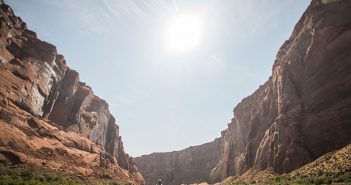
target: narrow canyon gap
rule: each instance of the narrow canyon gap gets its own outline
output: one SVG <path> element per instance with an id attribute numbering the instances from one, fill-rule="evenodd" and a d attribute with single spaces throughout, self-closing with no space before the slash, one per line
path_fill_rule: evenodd
<path id="1" fill-rule="evenodd" d="M 309 162 L 330 151 L 344 147 L 350 142 L 351 136 L 351 18 L 351 0 L 312 0 L 310 5 L 296 25 L 289 39 L 285 41 L 279 50 L 273 65 L 271 77 L 251 95 L 243 99 L 234 109 L 234 116 L 228 128 L 221 132 L 221 137 L 210 143 L 192 147 L 179 151 L 163 153 L 154 153 L 136 158 L 137 164 L 145 178 L 146 184 L 151 185 L 159 178 L 163 179 L 165 184 L 175 185 L 183 183 L 218 182 L 230 176 L 240 175 L 251 169 L 272 169 L 278 173 L 287 173 Z"/>

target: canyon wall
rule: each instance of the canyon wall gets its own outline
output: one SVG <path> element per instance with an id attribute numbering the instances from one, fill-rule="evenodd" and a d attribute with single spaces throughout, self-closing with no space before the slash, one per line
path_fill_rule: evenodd
<path id="1" fill-rule="evenodd" d="M 310 5 L 300 19 L 294 29 L 291 36 L 278 51 L 272 70 L 272 74 L 266 83 L 261 86 L 251 95 L 243 99 L 234 109 L 234 116 L 227 129 L 223 131 L 220 138 L 214 142 L 219 142 L 219 151 L 206 150 L 178 159 L 185 150 L 170 153 L 146 155 L 135 159 L 148 185 L 154 183 L 154 178 L 150 181 L 150 177 L 164 177 L 160 170 L 151 168 L 168 169 L 168 174 L 175 174 L 172 178 L 165 177 L 164 184 L 179 184 L 179 178 L 184 184 L 190 181 L 197 182 L 209 179 L 209 182 L 218 182 L 229 176 L 240 175 L 252 168 L 259 170 L 264 169 L 271 169 L 278 173 L 284 173 L 289 172 L 307 163 L 332 150 L 346 146 L 351 140 L 351 0 L 312 0 Z M 211 169 L 208 165 L 202 166 L 192 165 L 188 171 L 189 178 L 177 173 L 177 166 L 185 166 L 188 158 L 195 158 L 213 153 L 211 158 L 204 158 L 202 164 L 214 164 Z M 175 163 L 169 164 L 163 162 L 164 158 Z M 202 174 L 195 174 L 200 170 Z"/>
<path id="2" fill-rule="evenodd" d="M 0 108 L 0 117 L 2 121 L 3 127 L 8 129 L 2 129 L 3 135 L 0 135 L 0 153 L 12 152 L 14 156 L 17 151 L 27 157 L 28 161 L 36 162 L 41 161 L 47 165 L 46 156 L 40 156 L 35 152 L 36 144 L 31 141 L 35 139 L 44 142 L 47 138 L 68 152 L 72 148 L 86 152 L 86 155 L 92 157 L 92 161 L 96 160 L 96 166 L 123 171 L 126 177 L 137 183 L 142 184 L 143 179 L 134 161 L 124 150 L 118 126 L 115 119 L 109 111 L 107 103 L 95 95 L 90 87 L 79 81 L 79 74 L 67 66 L 63 55 L 58 54 L 56 47 L 37 38 L 36 33 L 27 29 L 26 24 L 19 17 L 15 16 L 11 8 L 0 0 Z M 14 162 L 6 155 L 2 155 L 3 161 Z M 70 161 L 57 161 L 59 167 Z M 24 144 L 29 148 L 24 150 L 20 147 Z M 89 162 L 85 161 L 88 168 L 92 167 Z M 19 132 L 24 134 L 13 134 Z M 49 148 L 53 146 L 45 146 Z"/>
<path id="3" fill-rule="evenodd" d="M 209 181 L 210 177 L 208 172 L 216 165 L 220 155 L 220 140 L 216 139 L 215 141 L 201 145 L 197 146 L 192 146 L 184 150 L 164 153 L 153 153 L 149 155 L 144 155 L 135 159 L 137 164 L 140 169 L 142 169 L 142 173 L 147 174 L 145 177 L 145 182 L 149 184 L 155 184 L 158 179 L 162 179 L 164 184 L 178 184 L 178 185 L 183 183 L 188 184 L 194 182 L 200 182 Z"/>

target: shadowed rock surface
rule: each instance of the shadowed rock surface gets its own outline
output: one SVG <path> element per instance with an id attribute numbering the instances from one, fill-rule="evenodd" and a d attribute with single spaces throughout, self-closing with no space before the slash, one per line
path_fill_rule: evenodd
<path id="1" fill-rule="evenodd" d="M 170 184 L 168 183 L 176 184 L 196 182 L 201 182 L 210 180 L 208 172 L 216 165 L 220 155 L 220 140 L 218 139 L 212 142 L 197 146 L 192 146 L 186 149 L 179 151 L 163 153 L 153 153 L 149 155 L 144 155 L 135 159 L 137 163 L 139 168 L 142 169 L 142 173 L 146 174 L 145 178 L 145 182 L 149 184 L 155 184 L 160 177 L 162 179 L 164 184 Z"/>
<path id="2" fill-rule="evenodd" d="M 23 163 L 43 165 L 66 170 L 84 175 L 100 177 L 105 176 L 122 178 L 133 183 L 143 184 L 143 179 L 133 159 L 124 150 L 118 126 L 115 119 L 109 111 L 107 103 L 95 95 L 90 87 L 79 81 L 79 74 L 67 66 L 64 57 L 57 53 L 56 47 L 44 41 L 39 40 L 34 32 L 27 29 L 26 24 L 20 18 L 15 16 L 11 8 L 0 0 L 0 114 L 0 162 L 9 165 Z"/>
<path id="3" fill-rule="evenodd" d="M 156 154 L 163 157 L 158 159 L 155 154 L 147 155 L 135 159 L 148 185 L 155 183 L 148 180 L 153 180 L 156 176 L 162 178 L 165 184 L 179 184 L 180 179 L 183 183 L 208 181 L 213 182 L 218 182 L 229 176 L 240 175 L 251 169 L 260 170 L 269 168 L 278 173 L 287 173 L 309 162 L 330 151 L 344 147 L 351 141 L 351 0 L 313 0 L 295 27 L 290 38 L 282 45 L 277 54 L 273 67 L 271 76 L 265 84 L 261 86 L 251 95 L 243 99 L 234 109 L 234 116 L 227 129 L 223 131 L 219 140 L 219 151 L 207 150 L 200 153 L 195 152 L 188 156 L 180 157 L 184 150 L 170 153 Z M 209 155 L 214 156 L 201 161 L 205 164 L 216 164 L 211 167 L 192 165 L 188 171 L 189 178 L 181 173 L 177 173 L 178 166 L 185 166 L 189 158 L 196 158 L 202 155 Z M 171 164 L 162 162 L 164 157 L 175 162 Z M 167 175 L 162 172 L 167 167 Z"/>

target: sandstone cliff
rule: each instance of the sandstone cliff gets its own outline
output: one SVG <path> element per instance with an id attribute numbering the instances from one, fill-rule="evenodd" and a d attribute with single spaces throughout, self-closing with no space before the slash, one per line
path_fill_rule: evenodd
<path id="1" fill-rule="evenodd" d="M 133 159 L 125 153 L 118 126 L 115 119 L 109 111 L 107 103 L 95 95 L 90 87 L 79 81 L 79 74 L 67 66 L 64 57 L 57 53 L 56 47 L 44 41 L 39 40 L 34 32 L 27 29 L 26 24 L 20 18 L 15 16 L 11 8 L 0 0 L 0 114 L 0 161 L 8 164 L 29 163 L 49 165 L 54 168 L 60 168 L 88 175 L 100 175 L 106 172 L 111 176 L 118 175 L 132 182 L 143 183 L 143 179 Z"/>
<path id="2" fill-rule="evenodd" d="M 174 173 L 177 166 L 184 166 L 188 158 L 196 158 L 203 154 L 208 155 L 213 154 L 214 156 L 201 162 L 208 164 L 215 164 L 210 171 L 207 165 L 204 174 L 195 178 L 197 170 L 204 170 L 199 166 L 193 166 L 189 171 L 191 179 L 175 173 L 172 178 L 165 178 L 165 184 L 179 184 L 173 179 L 179 179 L 183 182 L 205 180 L 210 176 L 210 182 L 220 181 L 229 176 L 242 174 L 250 169 L 260 170 L 270 168 L 279 173 L 289 172 L 307 163 L 332 150 L 346 146 L 351 140 L 351 0 L 313 0 L 295 27 L 290 38 L 280 48 L 273 66 L 272 74 L 268 81 L 251 95 L 240 102 L 234 109 L 234 116 L 227 129 L 223 131 L 220 140 L 220 152 L 209 150 L 176 160 L 172 157 L 180 155 L 183 151 L 163 154 L 163 157 L 175 162 L 172 166 L 163 164 L 161 159 L 155 158 L 153 154 L 136 159 L 142 173 L 146 179 L 146 184 L 152 184 L 150 177 L 158 176 L 164 178 L 164 174 L 160 173 L 154 174 L 157 170 L 149 168 L 167 168 L 169 173 Z"/>
<path id="3" fill-rule="evenodd" d="M 149 155 L 144 155 L 136 159 L 139 168 L 142 169 L 142 173 L 147 175 L 145 177 L 145 182 L 149 184 L 155 184 L 156 181 L 161 178 L 165 184 L 177 184 L 208 181 L 210 180 L 209 171 L 216 165 L 220 155 L 220 140 L 218 139 L 212 142 L 197 146 L 192 146 L 186 149 L 179 151 L 163 153 L 153 153 Z"/>

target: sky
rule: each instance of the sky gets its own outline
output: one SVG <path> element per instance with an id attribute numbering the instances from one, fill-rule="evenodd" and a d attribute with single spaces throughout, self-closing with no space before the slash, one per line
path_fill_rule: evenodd
<path id="1" fill-rule="evenodd" d="M 244 98 L 251 94 L 269 78 L 278 48 L 288 39 L 295 25 L 309 4 L 309 0 L 163 0 L 9 0 L 5 1 L 27 24 L 30 29 L 36 32 L 39 38 L 55 45 L 60 53 L 64 55 L 68 65 L 80 73 L 80 80 L 91 86 L 95 94 L 109 103 L 110 111 L 116 118 L 124 144 L 125 150 L 134 157 L 155 152 L 164 152 L 178 150 L 212 141 L 220 136 L 220 132 L 225 129 L 233 116 L 233 108 Z M 172 50 L 166 36 L 168 31 L 175 28 L 168 24 L 181 15 L 192 15 L 202 24 L 194 35 L 199 37 L 195 45 L 186 51 Z M 177 37 L 175 41 L 193 39 L 194 34 L 186 37 Z M 186 25 L 184 29 L 194 24 Z"/>

